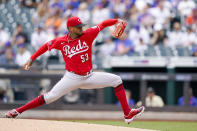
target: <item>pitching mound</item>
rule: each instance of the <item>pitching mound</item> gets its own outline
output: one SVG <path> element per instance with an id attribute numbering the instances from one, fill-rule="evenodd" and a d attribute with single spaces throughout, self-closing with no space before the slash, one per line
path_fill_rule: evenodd
<path id="1" fill-rule="evenodd" d="M 151 130 L 141 129 L 132 128 L 116 126 L 105 125 L 89 124 L 85 123 L 69 122 L 56 121 L 46 120 L 41 120 L 23 119 L 14 119 L 0 118 L 0 131 L 149 131 Z"/>

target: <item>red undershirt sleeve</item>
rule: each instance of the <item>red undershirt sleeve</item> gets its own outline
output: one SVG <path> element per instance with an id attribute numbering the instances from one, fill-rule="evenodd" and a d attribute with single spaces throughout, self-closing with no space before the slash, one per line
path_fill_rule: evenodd
<path id="1" fill-rule="evenodd" d="M 48 43 L 47 43 L 43 45 L 31 56 L 31 60 L 33 60 L 33 61 L 38 57 L 43 54 L 48 50 Z"/>
<path id="2" fill-rule="evenodd" d="M 47 51 L 49 51 L 47 50 L 51 51 L 51 49 L 55 49 L 60 50 L 59 38 L 55 38 L 57 39 L 54 39 L 48 42 L 43 45 L 31 56 L 31 60 L 33 60 L 33 61 L 38 57 L 43 54 Z"/>
<path id="3" fill-rule="evenodd" d="M 107 27 L 110 26 L 111 26 L 117 23 L 118 20 L 116 19 L 109 19 L 104 21 L 98 25 L 100 28 L 100 30 L 102 30 Z"/>
<path id="4" fill-rule="evenodd" d="M 110 19 L 106 20 L 96 26 L 89 28 L 85 31 L 88 35 L 88 39 L 91 41 L 93 41 L 96 37 L 100 31 L 101 31 L 105 28 L 109 26 L 111 26 L 117 23 L 118 20 L 116 19 Z"/>

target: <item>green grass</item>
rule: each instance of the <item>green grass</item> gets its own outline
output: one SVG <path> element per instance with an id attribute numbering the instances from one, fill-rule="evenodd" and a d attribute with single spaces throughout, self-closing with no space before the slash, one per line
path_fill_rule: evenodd
<path id="1" fill-rule="evenodd" d="M 129 125 L 125 123 L 122 121 L 105 121 L 89 120 L 74 120 L 71 122 L 78 122 L 94 124 L 96 124 L 111 125 L 118 126 L 131 127 L 138 128 L 149 129 L 165 131 L 197 131 L 197 122 L 182 122 L 166 121 L 134 121 L 130 124 Z"/>

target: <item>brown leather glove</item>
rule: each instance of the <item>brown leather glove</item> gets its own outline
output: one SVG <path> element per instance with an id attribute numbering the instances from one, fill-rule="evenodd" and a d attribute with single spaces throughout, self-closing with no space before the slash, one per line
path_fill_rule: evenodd
<path id="1" fill-rule="evenodd" d="M 126 21 L 120 20 L 119 20 L 116 25 L 115 29 L 112 33 L 112 36 L 116 37 L 114 38 L 119 38 L 123 33 L 127 25 Z"/>

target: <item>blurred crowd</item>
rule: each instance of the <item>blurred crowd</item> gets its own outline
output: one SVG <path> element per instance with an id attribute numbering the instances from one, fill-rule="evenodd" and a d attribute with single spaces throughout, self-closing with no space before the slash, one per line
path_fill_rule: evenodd
<path id="1" fill-rule="evenodd" d="M 31 17 L 31 21 L 35 30 L 31 34 L 27 34 L 23 29 L 23 24 L 18 23 L 16 27 L 12 33 L 7 32 L 3 29 L 3 25 L 0 25 L 0 65 L 11 65 L 16 64 L 20 66 L 30 57 L 33 52 L 46 42 L 56 37 L 61 36 L 67 33 L 66 20 L 72 16 L 77 16 L 81 18 L 83 22 L 88 24 L 85 28 L 93 26 L 107 19 L 114 18 L 121 18 L 127 21 L 127 27 L 125 31 L 126 39 L 123 40 L 112 38 L 111 35 L 113 28 L 109 28 L 100 33 L 95 42 L 95 46 L 99 47 L 96 51 L 100 57 L 114 55 L 128 55 L 133 56 L 135 52 L 142 53 L 147 49 L 149 45 L 155 46 L 160 45 L 167 46 L 173 48 L 178 46 L 192 48 L 193 54 L 195 57 L 197 54 L 196 42 L 197 34 L 197 7 L 194 0 L 19 0 L 20 8 L 34 8 L 35 11 Z"/>
<path id="2" fill-rule="evenodd" d="M 193 56 L 197 56 L 197 2 L 194 0 L 8 0 L 5 2 L 15 1 L 19 8 L 24 8 L 28 10 L 34 9 L 29 21 L 30 21 L 34 31 L 30 33 L 25 31 L 23 22 L 18 22 L 12 32 L 8 32 L 1 23 L 1 18 L 0 21 L 0 66 L 3 67 L 8 68 L 8 66 L 18 67 L 22 66 L 37 49 L 46 42 L 51 40 L 57 37 L 65 35 L 67 32 L 66 22 L 69 17 L 74 16 L 80 17 L 83 22 L 87 24 L 84 29 L 94 26 L 107 19 L 114 18 L 120 18 L 127 21 L 127 26 L 125 33 L 126 39 L 116 39 L 110 36 L 114 28 L 112 27 L 105 29 L 99 34 L 94 43 L 93 58 L 99 61 L 99 58 L 105 57 L 113 55 L 118 56 L 128 55 L 129 56 L 135 56 L 136 53 L 143 54 L 147 49 L 150 46 L 154 47 L 161 46 L 173 48 L 179 47 L 186 48 L 190 48 Z M 9 81 L 0 81 L 1 85 L 0 90 L 0 100 L 5 101 L 3 102 L 13 101 L 14 95 L 11 90 L 8 94 L 4 91 L 10 89 Z M 59 54 L 54 50 L 52 53 L 44 55 L 37 60 L 43 63 L 50 57 L 52 59 L 57 59 L 64 64 L 63 59 L 58 58 Z M 181 98 L 179 102 L 184 101 Z"/>

